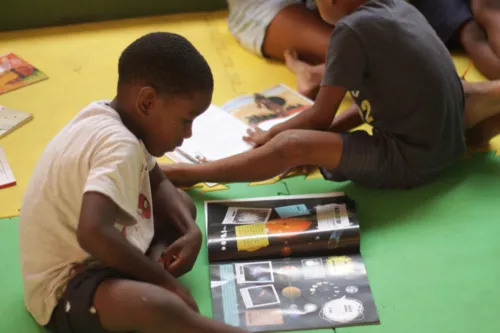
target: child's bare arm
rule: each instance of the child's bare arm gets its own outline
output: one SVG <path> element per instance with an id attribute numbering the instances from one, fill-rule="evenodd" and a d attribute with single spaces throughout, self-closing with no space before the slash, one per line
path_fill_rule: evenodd
<path id="1" fill-rule="evenodd" d="M 318 130 L 321 131 L 327 130 L 330 126 L 346 93 L 346 89 L 338 86 L 321 86 L 315 102 L 313 106 L 285 122 L 275 125 L 268 131 L 263 131 L 259 130 L 253 131 L 249 131 L 249 135 L 243 139 L 249 142 L 256 146 L 261 146 L 277 135 L 287 130 L 296 129 Z"/>
<path id="2" fill-rule="evenodd" d="M 296 116 L 285 122 L 277 125 L 270 129 L 271 138 L 284 131 L 292 129 L 325 130 L 329 128 L 346 93 L 346 89 L 341 87 L 331 86 L 322 86 L 320 89 L 314 104 L 311 108 L 302 112 Z"/>
<path id="3" fill-rule="evenodd" d="M 108 197 L 98 192 L 88 192 L 84 194 L 83 199 L 77 233 L 77 238 L 81 247 L 93 257 L 110 267 L 114 268 L 121 272 L 139 280 L 160 286 L 170 290 L 178 295 L 186 301 L 193 309 L 197 309 L 194 301 L 178 281 L 168 272 L 145 256 L 145 255 L 127 241 L 114 226 L 119 209 L 117 205 Z"/>
<path id="4" fill-rule="evenodd" d="M 280 134 L 264 145 L 255 149 L 230 157 L 201 165 L 179 164 L 163 165 L 162 167 L 168 178 L 175 184 L 181 186 L 189 186 L 203 181 L 220 183 L 260 181 L 269 179 L 295 167 L 305 165 L 320 166 L 329 169 L 336 168 L 341 158 L 342 142 L 339 134 L 325 131 L 299 130 L 289 130 Z"/>
<path id="5" fill-rule="evenodd" d="M 160 168 L 157 163 L 150 173 L 150 180 L 153 197 L 153 206 L 155 213 L 163 223 L 171 223 L 179 232 L 181 237 L 170 244 L 165 253 L 167 257 L 169 271 L 175 276 L 180 276 L 191 270 L 197 258 L 202 242 L 202 234 L 195 221 L 194 215 L 179 192 L 175 187 L 166 177 Z M 161 246 L 167 246 L 166 239 L 157 239 Z"/>
<path id="6" fill-rule="evenodd" d="M 360 114 L 359 108 L 355 103 L 348 108 L 344 111 L 336 116 L 328 130 L 332 132 L 340 133 L 349 131 L 363 124 L 363 121 Z"/>
<path id="7" fill-rule="evenodd" d="M 197 225 L 189 208 L 174 185 L 167 178 L 161 170 L 157 163 L 150 173 L 150 180 L 155 212 L 172 222 L 175 227 L 180 233 L 185 234 L 192 232 L 198 234 L 201 238 L 201 232 Z"/>

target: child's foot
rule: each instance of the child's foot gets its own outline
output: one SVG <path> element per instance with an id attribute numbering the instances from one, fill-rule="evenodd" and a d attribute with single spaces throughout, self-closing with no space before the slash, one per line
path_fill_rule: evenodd
<path id="1" fill-rule="evenodd" d="M 295 51 L 289 50 L 285 50 L 284 55 L 285 61 L 287 66 L 292 72 L 296 74 L 297 78 L 297 88 L 298 92 L 309 98 L 314 99 L 317 93 L 325 70 L 325 64 L 315 65 L 311 65 L 298 59 L 298 55 Z"/>
<path id="2" fill-rule="evenodd" d="M 471 128 L 466 131 L 466 139 L 467 145 L 471 148 L 482 148 L 488 146 L 490 141 L 495 137 L 500 134 L 500 113 L 479 123 L 475 126 Z"/>
<path id="3" fill-rule="evenodd" d="M 466 98 L 465 103 L 465 114 L 466 128 L 471 129 L 488 119 L 500 114 L 500 81 L 487 81 L 485 82 L 477 82 L 475 83 L 463 82 L 463 85 Z"/>

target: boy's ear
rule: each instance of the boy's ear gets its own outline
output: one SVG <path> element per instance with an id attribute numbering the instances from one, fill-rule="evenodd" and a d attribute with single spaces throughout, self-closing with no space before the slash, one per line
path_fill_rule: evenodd
<path id="1" fill-rule="evenodd" d="M 154 106 L 155 101 L 157 97 L 157 93 L 155 89 L 151 87 L 142 87 L 138 95 L 137 104 L 138 109 L 143 113 L 147 114 Z"/>

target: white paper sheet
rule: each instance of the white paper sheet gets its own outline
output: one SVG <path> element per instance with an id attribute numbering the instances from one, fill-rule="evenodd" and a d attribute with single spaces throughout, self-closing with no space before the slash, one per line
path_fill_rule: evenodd
<path id="1" fill-rule="evenodd" d="M 0 146 L 0 189 L 7 187 L 12 186 L 16 184 L 16 180 L 10 167 L 3 149 Z"/>
<path id="2" fill-rule="evenodd" d="M 191 163 L 201 163 L 205 161 L 213 161 L 234 155 L 251 149 L 252 145 L 244 141 L 243 137 L 247 134 L 248 126 L 239 120 L 233 117 L 214 105 L 211 105 L 207 111 L 194 120 L 192 132 L 193 136 L 185 141 L 174 153 L 168 153 L 166 154 L 174 160 L 178 160 L 180 155 L 186 160 L 190 160 Z"/>

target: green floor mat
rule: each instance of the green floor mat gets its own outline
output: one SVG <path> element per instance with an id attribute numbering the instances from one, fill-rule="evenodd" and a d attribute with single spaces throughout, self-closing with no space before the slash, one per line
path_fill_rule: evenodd
<path id="1" fill-rule="evenodd" d="M 18 218 L 12 219 L 0 219 L 0 253 L 3 253 L 3 257 L 0 261 L 0 291 L 0 332 L 5 333 L 42 333 L 46 331 L 39 327 L 27 312 L 25 311 L 23 299 L 23 289 L 20 270 L 18 243 Z"/>
<path id="2" fill-rule="evenodd" d="M 415 333 L 419 332 L 432 333 L 500 332 L 500 323 L 497 312 L 500 307 L 500 291 L 497 286 L 500 276 L 500 266 L 495 258 L 500 252 L 500 207 L 498 197 L 500 186 L 500 160 L 485 153 L 463 161 L 435 182 L 417 190 L 407 191 L 382 191 L 368 190 L 348 183 L 336 184 L 315 180 L 305 182 L 298 178 L 287 180 L 287 186 L 292 194 L 312 193 L 318 191 L 344 191 L 357 201 L 362 234 L 361 238 L 362 250 L 382 325 L 337 329 L 338 333 Z"/>
<path id="3" fill-rule="evenodd" d="M 318 180 L 304 181 L 302 177 L 291 178 L 270 186 L 249 187 L 245 184 L 230 184 L 230 190 L 203 194 L 194 191 L 190 192 L 197 203 L 199 215 L 197 220 L 200 226 L 204 227 L 203 200 L 339 191 L 343 191 L 357 201 L 362 233 L 362 250 L 382 325 L 337 329 L 338 333 L 418 333 L 464 333 L 474 331 L 485 333 L 497 333 L 500 326 L 496 315 L 500 305 L 500 292 L 496 285 L 500 278 L 500 266 L 495 258 L 500 251 L 500 243 L 496 240 L 500 231 L 500 206 L 496 198 L 500 184 L 500 160 L 484 154 L 462 162 L 433 183 L 417 190 L 407 191 L 384 191 L 368 190 L 349 183 L 336 184 Z M 18 219 L 0 220 L 0 248 L 5 255 L 0 264 L 2 272 L 2 296 L 0 300 L 0 332 L 42 332 L 25 311 L 22 300 L 22 287 L 19 269 L 18 240 Z M 195 268 L 182 281 L 191 288 L 203 315 L 211 316 L 207 253 L 204 246 Z"/>

